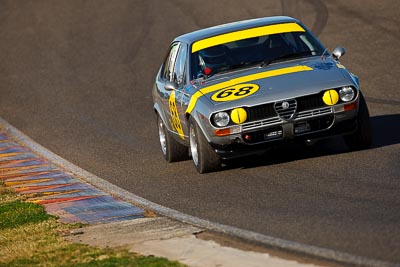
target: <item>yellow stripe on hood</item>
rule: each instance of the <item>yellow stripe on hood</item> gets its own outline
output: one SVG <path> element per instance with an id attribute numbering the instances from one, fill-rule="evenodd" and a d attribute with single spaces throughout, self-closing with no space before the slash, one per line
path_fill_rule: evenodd
<path id="1" fill-rule="evenodd" d="M 314 70 L 310 67 L 302 65 L 296 66 L 267 71 L 232 79 L 228 81 L 209 86 L 201 89 L 194 93 L 190 100 L 186 113 L 191 113 L 195 106 L 198 99 L 202 96 L 215 91 L 232 86 L 239 84 L 266 78 L 278 76 L 293 73 Z"/>

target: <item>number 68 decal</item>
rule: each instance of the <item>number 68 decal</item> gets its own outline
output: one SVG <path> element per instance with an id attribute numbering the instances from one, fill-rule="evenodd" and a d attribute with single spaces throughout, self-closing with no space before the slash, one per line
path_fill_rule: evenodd
<path id="1" fill-rule="evenodd" d="M 213 94 L 211 98 L 213 101 L 220 102 L 231 101 L 240 99 L 248 96 L 253 94 L 258 91 L 259 87 L 258 85 L 254 84 L 240 84 L 232 87 L 229 87 L 221 90 Z"/>

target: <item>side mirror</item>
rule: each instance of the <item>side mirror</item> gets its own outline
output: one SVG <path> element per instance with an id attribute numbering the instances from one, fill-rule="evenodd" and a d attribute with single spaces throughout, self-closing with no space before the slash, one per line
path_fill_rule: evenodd
<path id="1" fill-rule="evenodd" d="M 165 90 L 169 91 L 176 90 L 178 89 L 178 85 L 174 82 L 168 81 L 165 84 L 164 89 L 165 87 Z"/>
<path id="2" fill-rule="evenodd" d="M 346 51 L 344 47 L 337 47 L 333 50 L 332 54 L 334 59 L 337 60 L 342 56 L 344 55 Z"/>

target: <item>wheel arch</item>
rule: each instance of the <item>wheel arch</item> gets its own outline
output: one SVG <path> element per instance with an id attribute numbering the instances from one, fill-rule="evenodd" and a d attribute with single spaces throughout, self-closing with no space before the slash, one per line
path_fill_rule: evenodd
<path id="1" fill-rule="evenodd" d="M 200 116 L 198 112 L 194 110 L 190 113 L 186 112 L 185 115 L 186 119 L 189 124 L 191 118 L 192 119 L 195 121 L 202 132 L 208 143 L 209 142 L 210 144 L 211 140 L 211 139 L 208 132 L 207 132 L 204 124 L 200 118 Z"/>
<path id="2" fill-rule="evenodd" d="M 164 123 L 164 124 L 167 128 L 168 131 L 170 131 L 169 126 L 166 122 L 167 122 L 165 113 L 157 102 L 156 102 L 153 107 L 153 110 L 157 116 L 158 115 L 161 118 Z"/>

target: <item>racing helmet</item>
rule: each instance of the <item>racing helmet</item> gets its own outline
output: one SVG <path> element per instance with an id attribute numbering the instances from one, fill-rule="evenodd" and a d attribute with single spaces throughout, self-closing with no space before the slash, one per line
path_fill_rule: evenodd
<path id="1" fill-rule="evenodd" d="M 202 68 L 203 70 L 206 66 L 207 67 L 214 71 L 219 70 L 224 67 L 228 66 L 228 62 L 229 56 L 228 58 L 227 50 L 228 48 L 223 45 L 216 45 L 218 46 L 213 46 L 199 51 L 199 61 Z"/>

